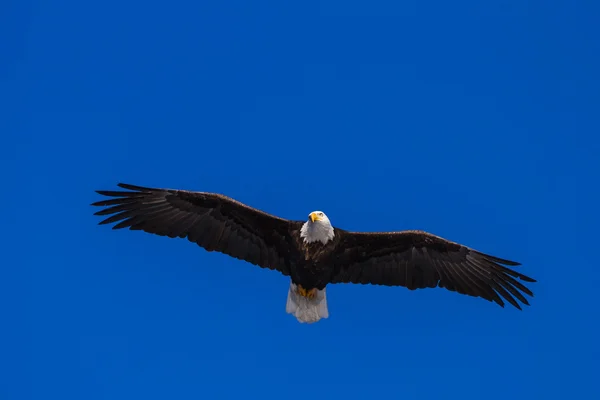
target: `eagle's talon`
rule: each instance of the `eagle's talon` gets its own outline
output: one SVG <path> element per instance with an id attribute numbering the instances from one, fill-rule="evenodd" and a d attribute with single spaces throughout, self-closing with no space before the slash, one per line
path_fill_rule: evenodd
<path id="1" fill-rule="evenodd" d="M 308 290 L 303 287 L 299 285 L 298 284 L 297 290 L 299 295 L 300 295 L 309 299 L 313 299 L 315 298 L 317 293 L 317 289 L 315 288 Z"/>

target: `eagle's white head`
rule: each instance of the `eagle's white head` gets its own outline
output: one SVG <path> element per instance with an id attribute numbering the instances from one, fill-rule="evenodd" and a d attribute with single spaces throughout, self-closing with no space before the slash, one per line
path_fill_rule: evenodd
<path id="1" fill-rule="evenodd" d="M 327 215 L 321 211 L 314 211 L 309 214 L 308 219 L 302 227 L 301 230 L 301 237 L 308 243 L 319 241 L 325 244 L 334 237 L 334 229 Z"/>

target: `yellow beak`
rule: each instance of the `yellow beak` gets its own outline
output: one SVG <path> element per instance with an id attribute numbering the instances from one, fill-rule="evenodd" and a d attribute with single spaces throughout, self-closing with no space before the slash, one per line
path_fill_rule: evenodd
<path id="1" fill-rule="evenodd" d="M 317 214 L 318 213 L 313 212 L 309 214 L 309 219 L 310 217 L 311 222 L 314 222 L 318 220 L 319 218 Z"/>

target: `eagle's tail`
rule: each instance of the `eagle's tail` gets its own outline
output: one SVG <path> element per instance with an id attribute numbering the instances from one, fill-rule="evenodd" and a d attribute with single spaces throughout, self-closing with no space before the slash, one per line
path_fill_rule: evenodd
<path id="1" fill-rule="evenodd" d="M 298 292 L 298 288 L 295 283 L 291 282 L 289 287 L 286 308 L 286 312 L 293 315 L 302 323 L 313 323 L 329 316 L 325 288 L 322 290 L 316 290 L 316 295 L 312 298 L 303 296 Z"/>

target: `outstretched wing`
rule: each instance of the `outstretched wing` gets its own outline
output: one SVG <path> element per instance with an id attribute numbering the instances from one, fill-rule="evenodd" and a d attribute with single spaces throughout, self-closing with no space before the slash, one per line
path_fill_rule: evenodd
<path id="1" fill-rule="evenodd" d="M 264 268 L 277 270 L 286 275 L 290 275 L 289 257 L 293 244 L 289 232 L 299 223 L 273 216 L 243 204 L 235 200 L 219 194 L 168 189 L 150 188 L 124 184 L 117 185 L 130 191 L 97 191 L 97 193 L 114 198 L 93 203 L 92 206 L 109 206 L 95 213 L 95 215 L 112 215 L 99 224 L 117 223 L 112 229 L 129 228 L 163 236 L 185 238 L 209 251 L 217 251 Z"/>
<path id="2" fill-rule="evenodd" d="M 402 286 L 412 289 L 442 287 L 452 291 L 493 301 L 504 308 L 503 298 L 517 308 L 521 309 L 515 298 L 527 305 L 529 304 L 523 293 L 533 297 L 532 292 L 515 278 L 527 282 L 535 282 L 535 280 L 502 265 L 517 266 L 519 263 L 494 257 L 474 250 L 462 245 L 422 231 L 382 232 L 367 233 L 339 231 L 341 235 L 332 283 L 354 283 L 393 286 Z"/>

